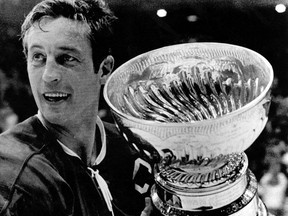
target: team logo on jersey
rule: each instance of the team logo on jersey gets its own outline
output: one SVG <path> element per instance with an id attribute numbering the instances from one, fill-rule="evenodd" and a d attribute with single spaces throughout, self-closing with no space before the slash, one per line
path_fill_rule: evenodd
<path id="1" fill-rule="evenodd" d="M 147 162 L 140 158 L 137 158 L 134 164 L 133 179 L 135 183 L 135 188 L 139 193 L 143 194 L 148 192 L 149 188 L 151 183 L 149 181 L 151 178 L 152 174 L 152 170 L 151 165 Z"/>

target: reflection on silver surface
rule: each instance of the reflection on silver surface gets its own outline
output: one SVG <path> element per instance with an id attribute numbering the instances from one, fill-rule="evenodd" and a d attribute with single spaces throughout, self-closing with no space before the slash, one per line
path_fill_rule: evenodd
<path id="1" fill-rule="evenodd" d="M 137 80 L 129 83 L 124 92 L 124 99 L 127 104 L 120 109 L 125 113 L 134 117 L 162 122 L 191 122 L 214 118 L 221 116 L 234 111 L 248 103 L 257 97 L 263 90 L 266 87 L 259 85 L 259 78 L 250 75 L 255 69 L 253 65 L 244 66 L 240 61 L 233 57 L 223 57 L 216 59 L 205 59 L 194 57 L 196 59 L 185 59 L 174 62 L 163 62 L 160 64 L 156 64 L 161 76 L 150 79 Z M 153 70 L 154 65 L 150 65 L 146 70 Z"/>
<path id="2" fill-rule="evenodd" d="M 174 193 L 171 191 L 166 191 L 156 186 L 152 187 L 152 198 L 155 205 L 160 210 L 163 215 L 167 215 L 204 216 L 219 215 L 248 216 L 255 216 L 260 213 L 259 204 L 260 200 L 257 194 L 257 181 L 253 173 L 249 170 L 241 179 L 247 179 L 247 183 L 244 187 L 244 189 L 238 197 L 233 199 L 233 187 L 227 188 L 227 191 L 214 191 L 213 190 L 214 194 L 211 193 L 206 195 L 202 195 L 201 193 L 195 194 L 191 196 L 184 193 Z M 261 206 L 261 215 L 265 215 L 263 210 Z M 217 206 L 220 202 L 222 205 L 221 207 Z M 192 198 L 196 199 L 193 201 L 188 199 Z M 227 203 L 223 205 L 223 201 Z M 222 196 L 220 196 L 222 192 Z M 194 207 L 199 206 L 196 208 Z"/>
<path id="3" fill-rule="evenodd" d="M 262 131 L 268 119 L 267 115 L 270 102 L 270 89 L 273 78 L 273 69 L 266 59 L 254 51 L 241 47 L 228 44 L 214 43 L 191 43 L 189 44 L 181 44 L 165 47 L 145 53 L 130 60 L 115 70 L 109 78 L 104 88 L 104 97 L 111 109 L 120 130 L 129 142 L 144 149 L 153 154 L 152 149 L 154 149 L 163 157 L 162 149 L 169 149 L 175 158 L 171 163 L 190 164 L 202 164 L 207 167 L 213 159 L 230 154 L 243 152 L 249 147 Z"/>
<path id="4" fill-rule="evenodd" d="M 248 165 L 248 160 L 245 154 L 241 153 L 239 154 L 231 154 L 224 156 L 220 157 L 216 160 L 211 162 L 211 164 L 204 166 L 202 163 L 201 165 L 179 164 L 176 163 L 172 164 L 167 169 L 167 164 L 162 161 L 166 160 L 164 159 L 159 163 L 157 168 L 158 172 L 155 176 L 157 182 L 164 187 L 168 188 L 188 191 L 191 189 L 200 188 L 204 189 L 210 187 L 223 187 L 223 184 L 231 184 L 235 182 L 239 177 L 245 173 Z"/>
<path id="5" fill-rule="evenodd" d="M 151 196 L 156 207 L 165 215 L 231 215 L 236 216 L 247 215 L 251 216 L 262 215 L 258 212 L 259 200 L 256 194 L 257 184 L 253 179 L 253 175 L 247 170 L 248 162 L 244 152 L 254 141 L 262 131 L 267 121 L 270 102 L 270 89 L 273 79 L 273 69 L 266 59 L 254 51 L 241 47 L 227 44 L 215 43 L 191 43 L 165 47 L 145 53 L 130 60 L 115 70 L 108 80 L 104 88 L 104 97 L 114 116 L 116 125 L 123 136 L 139 152 L 157 160 L 155 168 L 155 183 Z M 207 203 L 207 197 L 211 202 Z M 201 201 L 197 205 L 196 200 Z M 233 200 L 228 199 L 233 196 Z"/>

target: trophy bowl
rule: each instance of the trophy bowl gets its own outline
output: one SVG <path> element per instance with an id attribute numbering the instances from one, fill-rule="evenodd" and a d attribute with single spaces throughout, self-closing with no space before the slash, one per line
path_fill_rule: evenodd
<path id="1" fill-rule="evenodd" d="M 243 152 L 252 144 L 262 131 L 268 119 L 268 113 L 270 102 L 270 90 L 273 79 L 273 69 L 269 63 L 264 57 L 252 50 L 235 45 L 220 43 L 186 43 L 159 48 L 140 55 L 128 61 L 116 69 L 108 79 L 104 88 L 104 97 L 112 112 L 116 125 L 127 141 L 137 149 L 150 157 L 158 158 L 155 170 L 155 180 L 160 190 L 165 189 L 166 196 L 173 196 L 174 192 L 178 191 L 176 198 L 186 197 L 189 193 L 187 208 L 184 201 L 178 207 L 176 201 L 172 204 L 176 208 L 189 210 L 201 209 L 202 206 L 192 205 L 194 197 L 213 197 L 217 194 L 225 193 L 224 188 L 230 187 L 233 192 L 236 186 L 239 194 L 235 193 L 235 200 L 245 191 L 249 178 L 244 178 L 247 167 L 247 159 Z M 228 204 L 226 203 L 217 203 L 215 208 Z"/>

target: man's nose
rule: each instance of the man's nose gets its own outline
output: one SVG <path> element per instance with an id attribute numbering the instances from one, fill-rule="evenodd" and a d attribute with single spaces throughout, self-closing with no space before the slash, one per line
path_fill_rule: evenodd
<path id="1" fill-rule="evenodd" d="M 45 82 L 48 83 L 52 84 L 53 83 L 58 83 L 61 79 L 61 73 L 59 65 L 52 59 L 47 59 L 46 62 L 45 69 L 42 77 Z"/>

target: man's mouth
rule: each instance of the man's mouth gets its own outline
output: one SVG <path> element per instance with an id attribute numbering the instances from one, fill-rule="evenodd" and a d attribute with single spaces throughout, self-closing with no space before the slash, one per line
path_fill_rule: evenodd
<path id="1" fill-rule="evenodd" d="M 62 93 L 56 92 L 58 93 L 44 93 L 43 95 L 46 100 L 50 102 L 57 102 L 65 100 L 67 100 L 70 95 L 66 93 Z"/>

